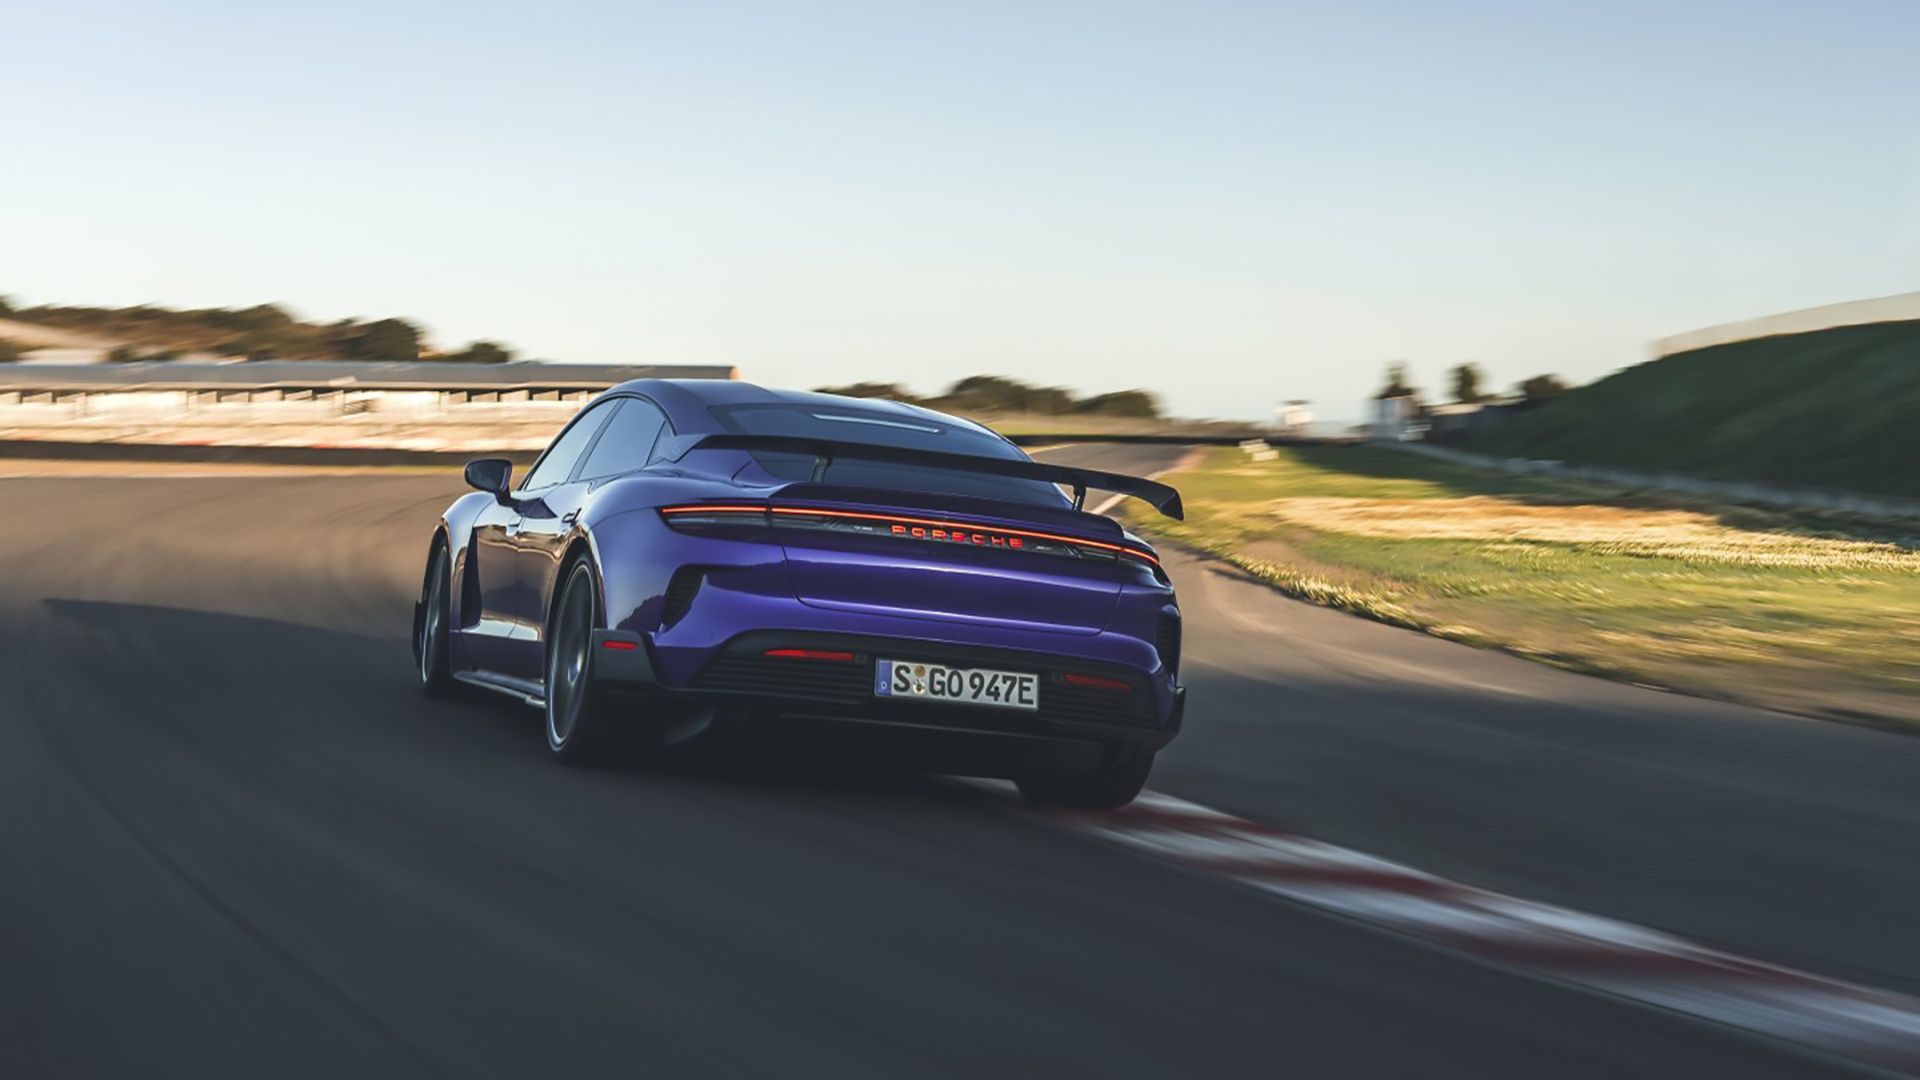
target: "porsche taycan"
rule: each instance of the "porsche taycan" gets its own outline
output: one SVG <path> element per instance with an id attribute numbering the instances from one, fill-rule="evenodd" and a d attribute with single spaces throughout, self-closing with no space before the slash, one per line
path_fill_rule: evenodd
<path id="1" fill-rule="evenodd" d="M 643 380 L 615 386 L 579 411 L 516 484 L 507 459 L 470 461 L 464 475 L 472 488 L 439 517 L 429 544 L 412 634 L 420 682 L 431 696 L 471 686 L 511 695 L 544 710 L 548 749 L 565 764 L 632 760 L 711 729 L 822 734 L 901 752 L 928 770 L 1012 779 L 1031 802 L 1106 808 L 1131 802 L 1182 721 L 1185 692 L 1179 678 L 1181 619 L 1173 587 L 1152 545 L 1085 505 L 1089 489 L 1134 497 L 1177 519 L 1179 493 L 1151 480 L 1036 461 L 995 432 L 966 420 L 902 403 L 770 390 L 737 381 Z"/>

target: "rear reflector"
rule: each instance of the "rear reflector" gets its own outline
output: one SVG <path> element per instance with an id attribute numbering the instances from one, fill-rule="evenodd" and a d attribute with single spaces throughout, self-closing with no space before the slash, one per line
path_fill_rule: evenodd
<path id="1" fill-rule="evenodd" d="M 775 658 L 800 659 L 847 662 L 855 659 L 855 654 L 851 652 L 823 650 L 789 648 L 767 650 L 764 655 Z"/>
<path id="2" fill-rule="evenodd" d="M 602 641 L 602 647 L 609 650 L 618 651 L 629 651 L 636 650 L 639 645 L 635 642 L 609 639 Z"/>
<path id="3" fill-rule="evenodd" d="M 1133 693 L 1133 687 L 1122 681 L 1103 677 L 1075 674 L 1065 674 L 1063 677 L 1065 682 L 1071 685 L 1110 690 L 1127 693 Z"/>

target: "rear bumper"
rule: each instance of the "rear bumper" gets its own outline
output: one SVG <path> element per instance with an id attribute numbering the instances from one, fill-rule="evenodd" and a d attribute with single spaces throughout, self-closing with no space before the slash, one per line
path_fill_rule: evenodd
<path id="1" fill-rule="evenodd" d="M 609 630 L 635 649 L 594 648 L 596 676 L 617 688 L 714 701 L 741 715 L 788 720 L 832 718 L 868 731 L 875 725 L 946 732 L 952 728 L 993 740 L 1047 739 L 1162 745 L 1179 730 L 1180 702 L 1175 676 L 1178 610 L 1170 587 L 1145 573 L 1115 583 L 1109 615 L 1098 625 L 1065 626 L 1060 618 L 1015 618 L 1020 604 L 955 605 L 959 610 L 938 609 L 902 583 L 902 596 L 869 597 L 874 603 L 810 603 L 798 597 L 785 551 L 779 544 L 676 532 L 651 511 L 622 514 L 595 527 Z M 1073 671 L 1124 679 L 1132 693 L 1102 703 L 1053 694 L 1038 714 L 938 702 L 897 703 L 875 699 L 874 660 L 881 657 L 1048 675 Z M 810 676 L 796 667 L 755 666 L 752 644 L 792 646 L 823 643 L 860 654 L 852 666 Z M 1020 578 L 975 575 L 981 589 L 1021 591 Z"/>
<path id="2" fill-rule="evenodd" d="M 739 634 L 711 650 L 679 686 L 665 676 L 652 645 L 636 634 L 602 631 L 596 635 L 595 675 L 609 687 L 710 702 L 736 716 L 771 721 L 830 723 L 855 729 L 881 727 L 996 743 L 1134 744 L 1157 750 L 1178 733 L 1184 706 L 1184 688 L 1161 684 L 1152 674 L 1098 657 L 893 636 L 812 631 L 759 630 Z M 1039 680 L 1039 708 L 1031 710 L 879 696 L 875 692 L 876 663 L 880 658 L 1035 674 Z M 834 659 L 771 657 L 771 651 L 800 650 L 829 655 Z M 1075 685 L 1068 675 L 1096 677 L 1103 685 Z M 608 640 L 633 647 L 607 649 Z"/>

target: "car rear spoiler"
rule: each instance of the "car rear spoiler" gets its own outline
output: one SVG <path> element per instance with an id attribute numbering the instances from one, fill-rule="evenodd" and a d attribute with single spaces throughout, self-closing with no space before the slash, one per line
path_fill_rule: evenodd
<path id="1" fill-rule="evenodd" d="M 712 434 L 674 439 L 684 445 L 664 449 L 673 461 L 694 450 L 727 450 L 808 455 L 816 459 L 812 480 L 820 481 L 833 460 L 857 460 L 951 470 L 976 474 L 1043 481 L 1072 488 L 1075 509 L 1083 509 L 1088 488 L 1110 491 L 1142 499 L 1164 515 L 1179 521 L 1184 513 L 1180 495 L 1174 488 L 1154 481 L 1126 475 L 1020 459 L 998 458 L 794 436 L 731 434 Z"/>

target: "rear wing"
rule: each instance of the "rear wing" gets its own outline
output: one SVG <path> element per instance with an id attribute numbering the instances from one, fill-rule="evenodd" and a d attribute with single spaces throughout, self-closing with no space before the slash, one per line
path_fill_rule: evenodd
<path id="1" fill-rule="evenodd" d="M 1144 500 L 1165 516 L 1180 520 L 1184 513 L 1180 495 L 1174 488 L 1154 481 L 1126 475 L 1019 459 L 998 458 L 794 436 L 731 434 L 711 434 L 683 439 L 684 445 L 667 452 L 676 461 L 692 450 L 729 450 L 807 455 L 816 459 L 812 480 L 820 481 L 833 460 L 856 460 L 916 466 L 1052 483 L 1072 488 L 1075 509 L 1083 509 L 1088 488 L 1115 492 Z"/>

